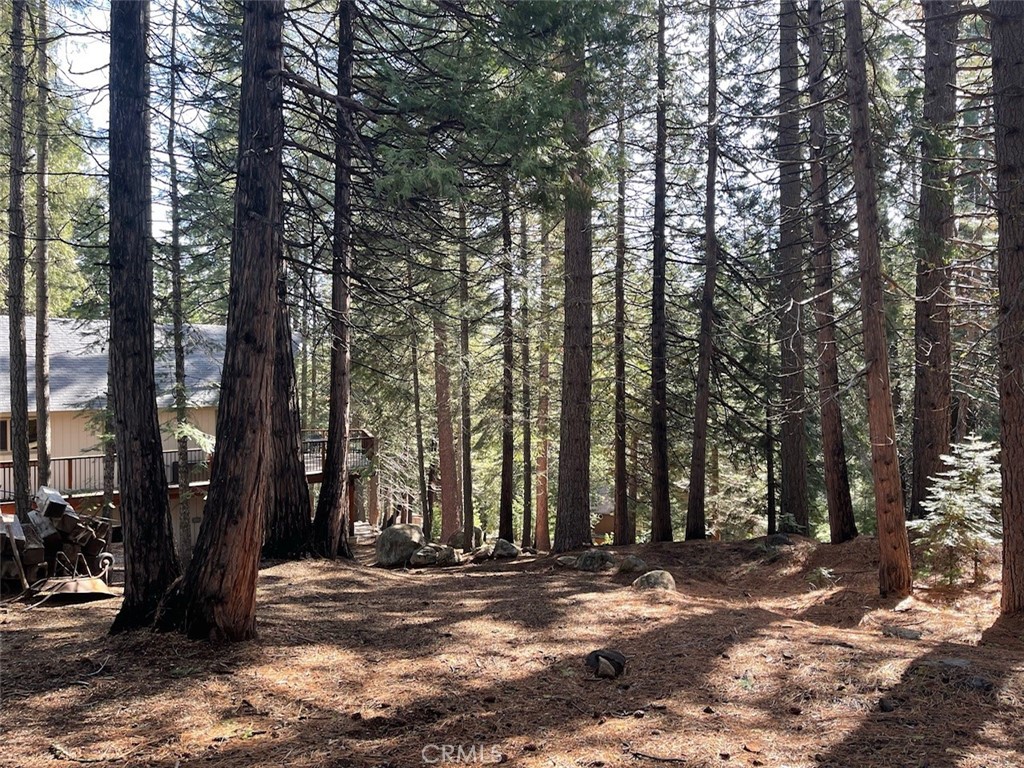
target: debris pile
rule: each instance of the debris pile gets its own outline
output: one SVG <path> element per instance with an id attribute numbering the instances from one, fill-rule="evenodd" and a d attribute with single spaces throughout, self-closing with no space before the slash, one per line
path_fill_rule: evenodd
<path id="1" fill-rule="evenodd" d="M 28 523 L 24 524 L 14 515 L 4 515 L 0 543 L 0 579 L 20 581 L 23 589 L 49 576 L 87 576 L 100 574 L 111 531 L 110 519 L 77 514 L 57 491 L 43 486 L 36 493 L 36 509 L 30 510 Z"/>

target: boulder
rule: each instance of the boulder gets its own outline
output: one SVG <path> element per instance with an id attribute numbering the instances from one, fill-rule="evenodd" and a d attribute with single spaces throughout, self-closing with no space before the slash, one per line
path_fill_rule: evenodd
<path id="1" fill-rule="evenodd" d="M 499 538 L 495 540 L 492 552 L 492 557 L 498 559 L 512 559 L 518 557 L 520 553 L 519 549 L 515 544 Z"/>
<path id="2" fill-rule="evenodd" d="M 437 543 L 430 543 L 415 552 L 410 559 L 410 565 L 415 567 L 436 566 L 443 567 L 460 564 L 460 557 L 453 547 Z"/>
<path id="3" fill-rule="evenodd" d="M 448 539 L 447 544 L 452 547 L 458 549 L 463 549 L 464 534 L 464 530 L 458 530 L 451 534 Z M 473 544 L 472 549 L 477 549 L 483 546 L 485 538 L 483 530 L 479 527 L 474 527 L 473 532 Z"/>
<path id="4" fill-rule="evenodd" d="M 627 555 L 620 564 L 618 570 L 619 573 L 642 573 L 648 571 L 648 564 L 642 559 L 635 555 Z"/>
<path id="5" fill-rule="evenodd" d="M 377 564 L 386 567 L 398 567 L 405 566 L 413 555 L 425 545 L 425 539 L 421 529 L 417 526 L 405 524 L 397 524 L 384 529 L 377 538 L 375 547 Z"/>
<path id="6" fill-rule="evenodd" d="M 766 537 L 766 544 L 773 547 L 784 546 L 793 546 L 795 543 L 791 537 L 784 533 L 776 533 Z"/>
<path id="7" fill-rule="evenodd" d="M 469 555 L 470 560 L 473 562 L 482 562 L 491 558 L 494 549 L 493 545 L 485 545 L 473 550 Z"/>
<path id="8" fill-rule="evenodd" d="M 599 549 L 591 549 L 581 554 L 577 559 L 576 568 L 583 571 L 594 572 L 611 569 L 616 564 L 613 555 L 609 552 Z"/>
<path id="9" fill-rule="evenodd" d="M 662 590 L 675 591 L 675 580 L 669 572 L 662 570 L 655 570 L 646 573 L 636 579 L 632 585 L 634 589 L 643 590 Z"/>
<path id="10" fill-rule="evenodd" d="M 555 563 L 559 567 L 575 569 L 578 558 L 574 556 L 563 555 L 556 558 Z"/>

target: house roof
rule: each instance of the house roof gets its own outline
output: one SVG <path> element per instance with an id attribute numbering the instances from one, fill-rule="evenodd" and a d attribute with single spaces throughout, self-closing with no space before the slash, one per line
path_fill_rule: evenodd
<path id="1" fill-rule="evenodd" d="M 50 318 L 49 325 L 50 391 L 52 412 L 88 410 L 104 407 L 106 400 L 108 356 L 107 352 L 108 322 Z M 205 325 L 188 325 L 186 329 L 186 389 L 191 407 L 211 406 L 217 403 L 226 332 L 225 326 Z M 174 362 L 172 327 L 168 325 L 157 325 L 154 330 L 156 383 L 158 407 L 169 408 L 173 403 Z M 10 325 L 8 316 L 0 314 L 0 413 L 10 413 Z M 28 366 L 29 411 L 35 410 L 35 319 L 27 316 L 25 325 Z"/>

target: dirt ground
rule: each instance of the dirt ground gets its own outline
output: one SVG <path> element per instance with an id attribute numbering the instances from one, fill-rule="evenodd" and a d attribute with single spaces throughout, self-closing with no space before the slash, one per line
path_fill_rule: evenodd
<path id="1" fill-rule="evenodd" d="M 698 542 L 625 548 L 675 575 L 677 593 L 633 592 L 629 576 L 566 571 L 545 556 L 441 570 L 387 572 L 361 563 L 298 562 L 267 565 L 260 573 L 258 640 L 229 647 L 147 632 L 111 638 L 105 634 L 118 607 L 117 600 L 62 607 L 7 602 L 0 610 L 0 766 L 23 768 L 83 765 L 236 768 L 263 766 L 392 768 L 500 762 L 530 768 L 645 766 L 776 766 L 1016 768 L 1024 763 L 1024 625 L 997 619 L 998 581 L 959 591 L 921 588 L 904 603 L 876 597 L 876 541 L 865 538 L 837 547 L 804 542 L 774 550 L 761 543 Z M 616 680 L 595 679 L 582 661 L 597 648 L 618 648 L 629 658 L 626 675 Z"/>

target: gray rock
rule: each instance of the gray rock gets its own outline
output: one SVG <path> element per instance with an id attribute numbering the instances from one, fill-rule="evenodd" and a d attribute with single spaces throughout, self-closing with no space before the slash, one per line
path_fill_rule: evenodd
<path id="1" fill-rule="evenodd" d="M 480 562 L 485 561 L 491 558 L 493 553 L 494 545 L 485 545 L 473 550 L 470 554 L 469 557 L 472 562 Z"/>
<path id="2" fill-rule="evenodd" d="M 437 563 L 438 551 L 430 547 L 424 547 L 413 553 L 409 560 L 409 565 L 415 567 L 435 566 Z"/>
<path id="3" fill-rule="evenodd" d="M 879 707 L 882 712 L 892 712 L 896 710 L 899 705 L 897 701 L 891 698 L 886 697 L 879 700 Z"/>
<path id="4" fill-rule="evenodd" d="M 635 555 L 627 555 L 620 564 L 618 570 L 619 573 L 642 573 L 648 571 L 648 565 L 643 559 Z"/>
<path id="5" fill-rule="evenodd" d="M 556 558 L 555 563 L 559 567 L 575 569 L 578 558 L 573 556 L 564 555 Z"/>
<path id="6" fill-rule="evenodd" d="M 968 686 L 973 689 L 985 692 L 989 692 L 993 690 L 995 686 L 992 681 L 982 676 L 973 676 L 968 681 Z"/>
<path id="7" fill-rule="evenodd" d="M 499 538 L 495 540 L 491 556 L 496 559 L 512 559 L 518 557 L 520 553 L 519 549 L 515 544 Z"/>
<path id="8" fill-rule="evenodd" d="M 403 524 L 397 524 L 384 529 L 376 539 L 376 556 L 377 564 L 386 567 L 397 567 L 404 566 L 416 552 L 424 547 L 425 541 L 422 531 L 418 526 Z"/>
<path id="9" fill-rule="evenodd" d="M 675 580 L 669 572 L 662 570 L 655 570 L 646 573 L 636 579 L 632 584 L 633 588 L 640 590 L 660 590 L 675 591 Z"/>
<path id="10" fill-rule="evenodd" d="M 413 553 L 410 559 L 410 565 L 415 567 L 434 566 L 442 567 L 456 565 L 460 562 L 459 556 L 453 547 L 436 543 L 431 543 Z"/>
<path id="11" fill-rule="evenodd" d="M 447 544 L 452 547 L 458 549 L 463 549 L 464 533 L 463 529 L 453 533 L 448 539 Z M 485 538 L 483 530 L 479 527 L 474 527 L 473 532 L 473 544 L 472 549 L 477 549 L 483 546 Z"/>
<path id="12" fill-rule="evenodd" d="M 792 546 L 795 542 L 787 535 L 783 533 L 777 533 L 766 537 L 766 544 L 769 546 Z"/>
<path id="13" fill-rule="evenodd" d="M 883 625 L 881 633 L 885 636 L 908 640 L 920 640 L 922 636 L 922 631 L 911 629 L 894 625 Z"/>
<path id="14" fill-rule="evenodd" d="M 598 549 L 592 549 L 583 553 L 577 558 L 576 569 L 589 572 L 594 572 L 611 569 L 616 564 L 613 555 L 609 552 Z"/>
<path id="15" fill-rule="evenodd" d="M 535 557 L 538 553 L 538 550 L 536 548 L 527 546 L 521 549 L 522 554 L 534 555 Z"/>

